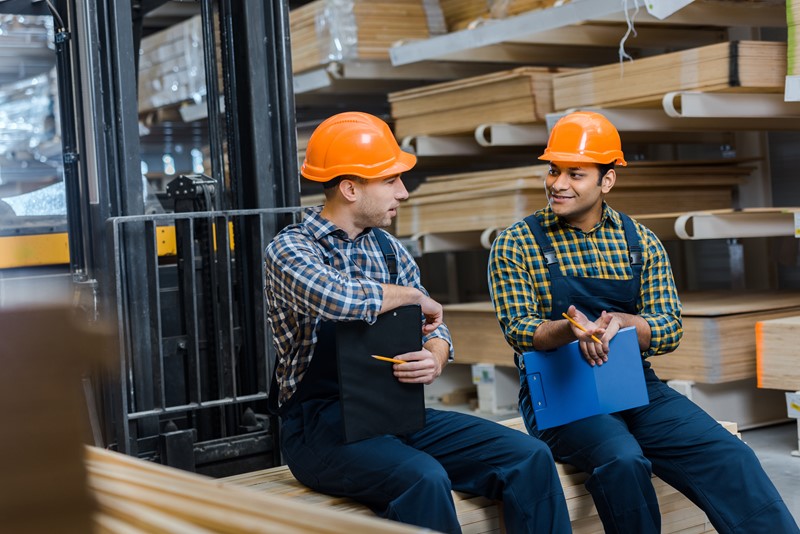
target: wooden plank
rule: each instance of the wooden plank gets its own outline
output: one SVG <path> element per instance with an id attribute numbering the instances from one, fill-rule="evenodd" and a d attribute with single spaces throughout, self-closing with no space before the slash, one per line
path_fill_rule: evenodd
<path id="1" fill-rule="evenodd" d="M 0 441 L 0 469 L 4 480 L 0 487 L 0 514 L 3 532 L 46 532 L 83 533 L 91 531 L 91 521 L 94 505 L 86 486 L 86 472 L 82 462 L 83 442 L 90 438 L 85 398 L 81 386 L 82 376 L 108 362 L 105 358 L 114 353 L 111 334 L 100 329 L 92 331 L 70 307 L 11 308 L 0 311 L 0 357 L 3 367 L 0 377 L 0 416 L 8 431 L 6 438 Z"/>
<path id="2" fill-rule="evenodd" d="M 629 106 L 659 106 L 664 94 L 673 91 L 709 91 L 782 92 L 784 87 L 784 74 L 786 70 L 786 43 L 753 41 L 740 41 L 735 44 L 725 42 L 692 49 L 644 58 L 622 64 L 614 64 L 555 75 L 553 79 L 553 91 L 554 107 L 559 110 L 585 106 L 624 107 Z"/>
<path id="3" fill-rule="evenodd" d="M 529 123 L 544 121 L 546 114 L 552 111 L 552 77 L 556 69 L 529 67 L 524 67 L 396 92 L 388 94 L 394 120 L 395 133 L 399 137 L 414 135 L 451 134 L 473 131 L 479 124 L 489 122 Z"/>
<path id="4" fill-rule="evenodd" d="M 648 358 L 661 380 L 681 379 L 710 384 L 724 383 L 756 376 L 756 322 L 800 315 L 800 292 L 702 292 L 682 294 L 684 335 L 678 349 L 669 354 Z"/>
<path id="5" fill-rule="evenodd" d="M 756 352 L 757 384 L 759 388 L 766 388 L 793 391 L 800 391 L 800 342 L 800 315 L 794 315 L 770 320 L 761 320 L 756 323 Z"/>
<path id="6" fill-rule="evenodd" d="M 409 199 L 402 204 L 396 219 L 398 235 L 407 236 L 423 233 L 453 232 L 507 227 L 546 205 L 543 183 L 548 167 L 544 165 L 430 177 L 409 195 Z M 661 213 L 667 205 L 671 211 L 681 212 L 732 208 L 735 188 L 752 172 L 752 167 L 718 161 L 704 165 L 685 165 L 674 167 L 668 162 L 638 166 L 634 163 L 628 169 L 621 169 L 615 187 L 607 197 L 608 203 L 614 208 L 634 217 Z"/>

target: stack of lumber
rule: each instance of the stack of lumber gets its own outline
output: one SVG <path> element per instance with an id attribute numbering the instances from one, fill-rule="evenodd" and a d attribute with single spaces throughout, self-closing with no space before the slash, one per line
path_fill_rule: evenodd
<path id="1" fill-rule="evenodd" d="M 448 31 L 455 31 L 470 27 L 479 22 L 491 19 L 500 19 L 517 15 L 524 12 L 550 7 L 565 3 L 570 0 L 440 0 L 441 7 L 447 24 Z"/>
<path id="2" fill-rule="evenodd" d="M 398 212 L 397 223 L 398 235 L 407 236 L 425 233 L 482 230 L 489 228 L 504 228 L 545 206 L 547 202 L 543 184 L 548 168 L 547 164 L 525 167 L 430 177 L 413 192 Z M 626 168 L 620 168 L 615 186 L 606 198 L 611 207 L 633 216 L 663 212 L 666 206 L 675 212 L 731 208 L 736 187 L 753 169 L 722 160 L 695 162 L 633 162 Z"/>
<path id="3" fill-rule="evenodd" d="M 288 469 L 284 466 L 222 479 L 223 483 L 235 486 L 243 486 L 255 491 L 278 495 L 306 504 L 313 504 L 315 510 L 323 506 L 351 513 L 369 513 L 366 508 L 347 499 L 326 496 L 312 491 L 295 480 Z M 654 476 L 653 481 L 661 508 L 663 533 L 692 532 L 698 533 L 715 532 L 704 513 L 679 492 Z M 557 468 L 567 501 L 573 531 L 577 534 L 602 533 L 603 528 L 592 499 L 584 485 L 587 475 L 566 464 L 557 463 Z M 454 492 L 457 513 L 464 532 L 497 533 L 504 531 L 501 522 L 501 514 L 498 504 L 485 498 Z M 520 417 L 500 423 L 523 432 L 527 431 Z M 735 435 L 738 431 L 735 423 L 720 423 Z"/>
<path id="4" fill-rule="evenodd" d="M 287 534 L 361 532 L 377 532 L 402 533 L 421 532 L 421 529 L 371 516 L 364 513 L 347 513 L 363 508 L 353 504 L 352 510 L 331 509 L 326 506 L 308 506 L 315 503 L 301 502 L 274 495 L 265 495 L 221 483 L 213 479 L 93 447 L 86 447 L 86 461 L 89 477 L 89 486 L 97 503 L 98 509 L 94 519 L 96 532 L 122 533 L 139 532 L 169 532 L 191 534 L 218 532 L 235 533 L 278 532 Z"/>
<path id="5" fill-rule="evenodd" d="M 4 439 L 0 441 L 0 470 L 2 477 L 0 488 L 0 530 L 7 532 L 43 533 L 51 532 L 83 534 L 91 531 L 91 519 L 94 507 L 86 485 L 86 474 L 83 463 L 83 442 L 89 436 L 86 402 L 81 386 L 82 375 L 100 362 L 111 345 L 110 338 L 103 334 L 91 332 L 74 318 L 71 309 L 65 308 L 8 309 L 0 311 L 0 357 L 4 366 L 0 376 L 0 416 L 6 429 Z"/>
<path id="6" fill-rule="evenodd" d="M 795 391 L 800 390 L 800 343 L 800 316 L 796 315 L 777 319 L 758 321 L 756 325 L 757 382 L 758 388 L 764 388 Z"/>
<path id="7" fill-rule="evenodd" d="M 559 74 L 553 78 L 553 96 L 555 108 L 559 110 L 585 106 L 621 107 L 640 106 L 659 106 L 665 92 L 681 91 L 728 92 L 734 91 L 779 93 L 783 91 L 786 68 L 786 42 L 732 41 L 640 59 L 622 64 L 618 63 Z"/>
<path id="8" fill-rule="evenodd" d="M 482 123 L 493 122 L 522 123 L 543 122 L 547 113 L 552 112 L 552 79 L 555 69 L 528 67 L 515 69 L 391 93 L 388 96 L 397 137 L 416 135 L 447 134 L 470 132 Z"/>
<path id="9" fill-rule="evenodd" d="M 445 321 L 450 331 L 455 351 L 455 362 L 461 364 L 493 364 L 503 366 L 514 366 L 514 351 L 506 342 L 493 306 L 491 302 L 473 302 L 475 303 L 453 304 L 444 306 L 444 313 Z"/>
<path id="10" fill-rule="evenodd" d="M 332 2 L 324 0 L 315 0 L 290 12 L 290 26 L 293 72 L 302 72 L 331 62 L 351 59 L 374 60 L 388 60 L 390 47 L 399 41 L 429 38 L 431 36 L 445 31 L 443 19 L 436 16 L 438 5 L 434 5 L 430 0 L 355 0 L 351 2 Z"/>
<path id="11" fill-rule="evenodd" d="M 699 292 L 682 294 L 684 334 L 680 346 L 672 353 L 649 358 L 653 368 L 662 380 L 682 379 L 709 384 L 716 384 L 756 377 L 756 322 L 800 315 L 800 293 L 794 292 Z"/>

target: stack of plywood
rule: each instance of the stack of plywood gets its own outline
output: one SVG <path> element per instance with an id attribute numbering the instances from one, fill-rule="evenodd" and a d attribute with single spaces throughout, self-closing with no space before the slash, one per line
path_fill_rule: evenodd
<path id="1" fill-rule="evenodd" d="M 407 236 L 423 233 L 464 231 L 506 227 L 545 206 L 547 202 L 543 182 L 548 169 L 547 165 L 526 167 L 431 177 L 413 192 L 398 212 L 397 223 L 398 235 Z M 672 211 L 689 211 L 732 208 L 734 189 L 753 169 L 722 161 L 706 162 L 694 165 L 689 162 L 634 162 L 629 167 L 618 169 L 618 180 L 606 200 L 613 208 L 633 216 L 665 212 L 665 205 Z"/>
<path id="2" fill-rule="evenodd" d="M 553 95 L 555 108 L 559 110 L 585 106 L 622 107 L 659 105 L 665 92 L 681 91 L 727 92 L 731 91 L 754 92 L 783 92 L 786 67 L 786 42 L 731 41 L 693 49 L 639 59 L 622 64 L 618 63 L 555 75 L 553 82 Z"/>
<path id="3" fill-rule="evenodd" d="M 439 0 L 449 31 L 455 31 L 470 27 L 476 23 L 491 19 L 500 19 L 516 15 L 525 12 L 549 7 L 565 3 L 570 0 Z"/>
<path id="4" fill-rule="evenodd" d="M 444 306 L 444 318 L 452 336 L 456 362 L 460 364 L 492 364 L 504 366 L 514 366 L 514 351 L 506 342 L 493 306 L 491 302 L 474 302 L 476 303 L 453 304 Z"/>
<path id="5" fill-rule="evenodd" d="M 791 316 L 782 318 L 756 322 L 757 386 L 763 388 L 796 391 L 800 390 L 800 343 L 800 316 Z"/>
<path id="6" fill-rule="evenodd" d="M 480 124 L 490 122 L 527 123 L 544 121 L 546 114 L 552 111 L 552 85 L 553 69 L 529 67 L 515 69 L 391 93 L 388 97 L 395 122 L 395 134 L 399 137 L 414 135 L 448 134 L 470 132 Z"/>
<path id="7" fill-rule="evenodd" d="M 242 533 L 268 532 L 297 533 L 386 532 L 402 533 L 421 532 L 423 529 L 367 515 L 368 511 L 356 514 L 344 512 L 360 511 L 363 507 L 355 505 L 346 510 L 336 510 L 273 495 L 264 495 L 220 483 L 209 478 L 89 446 L 86 450 L 86 463 L 89 475 L 89 486 L 98 505 L 98 511 L 95 515 L 95 531 L 117 533 L 140 532 L 170 532 L 192 534 L 215 532 Z M 63 532 L 55 527 L 52 532 Z M 89 527 L 81 532 L 93 531 Z"/>
<path id="8" fill-rule="evenodd" d="M 281 496 L 310 505 L 315 505 L 315 509 L 322 505 L 351 513 L 369 513 L 366 508 L 347 499 L 331 497 L 314 492 L 297 482 L 285 466 L 222 479 L 224 484 L 243 486 L 255 491 Z M 655 476 L 653 480 L 661 511 L 662 533 L 690 532 L 701 533 L 714 531 L 705 514 L 682 494 Z M 564 491 L 573 531 L 577 534 L 602 533 L 603 528 L 592 499 L 584 485 L 588 475 L 567 464 L 557 463 L 558 474 Z M 454 499 L 460 523 L 464 532 L 497 533 L 503 532 L 498 506 L 485 498 L 454 492 Z M 527 432 L 520 417 L 499 422 L 520 431 Z M 736 425 L 732 423 L 721 423 L 732 433 L 737 434 Z"/>
<path id="9" fill-rule="evenodd" d="M 708 384 L 717 384 L 756 377 L 756 322 L 800 315 L 800 292 L 729 292 L 702 292 L 682 294 L 684 334 L 680 346 L 672 353 L 648 358 L 661 380 L 682 379 Z"/>
<path id="10" fill-rule="evenodd" d="M 293 72 L 299 72 L 311 69 L 330 62 L 351 59 L 378 60 L 389 60 L 389 47 L 400 41 L 428 38 L 433 35 L 445 32 L 444 21 L 436 17 L 436 5 L 431 4 L 430 0 L 356 0 L 349 2 L 332 2 L 324 0 L 316 0 L 290 12 L 290 25 Z"/>
<path id="11" fill-rule="evenodd" d="M 86 399 L 81 387 L 82 375 L 102 361 L 111 345 L 109 336 L 92 333 L 66 308 L 31 308 L 27 309 L 8 309 L 0 312 L 0 359 L 3 363 L 0 379 L 0 415 L 5 429 L 4 439 L 0 440 L 0 470 L 2 477 L 0 488 L 0 528 L 4 532 L 52 532 L 81 534 L 92 532 L 91 521 L 94 506 L 86 486 L 86 474 L 83 463 L 83 443 L 89 435 Z"/>

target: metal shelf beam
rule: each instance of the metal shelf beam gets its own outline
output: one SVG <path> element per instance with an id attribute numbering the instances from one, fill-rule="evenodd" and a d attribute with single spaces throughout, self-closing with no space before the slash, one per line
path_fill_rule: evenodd
<path id="1" fill-rule="evenodd" d="M 445 59 L 467 61 L 475 57 L 486 59 L 492 47 L 517 42 L 538 42 L 542 34 L 558 29 L 560 36 L 573 36 L 579 45 L 587 29 L 582 25 L 589 22 L 611 22 L 624 23 L 626 11 L 633 15 L 635 1 L 627 10 L 619 0 L 576 0 L 568 4 L 524 13 L 510 18 L 493 21 L 484 25 L 394 47 L 389 50 L 392 65 L 404 65 L 429 60 L 441 60 Z M 662 21 L 640 9 L 634 22 L 641 28 L 646 24 L 660 24 L 721 27 L 738 26 L 786 27 L 785 6 L 729 2 L 722 4 L 698 0 Z M 557 57 L 567 50 L 554 51 Z M 559 45 L 565 44 L 559 36 Z M 630 47 L 636 47 L 632 39 Z"/>

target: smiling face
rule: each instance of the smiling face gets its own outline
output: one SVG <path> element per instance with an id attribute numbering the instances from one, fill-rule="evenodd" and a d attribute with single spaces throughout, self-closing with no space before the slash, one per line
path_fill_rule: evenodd
<path id="1" fill-rule="evenodd" d="M 401 201 L 408 198 L 408 193 L 399 174 L 387 178 L 367 180 L 356 184 L 359 190 L 354 210 L 355 224 L 362 228 L 378 227 L 382 228 L 390 226 L 392 220 L 397 214 L 397 210 Z"/>
<path id="2" fill-rule="evenodd" d="M 602 214 L 602 204 L 604 197 L 614 185 L 616 176 L 615 172 L 612 168 L 601 178 L 597 164 L 578 162 L 572 162 L 552 161 L 545 182 L 545 187 L 548 200 L 555 214 L 570 224 L 584 231 L 588 231 L 598 223 Z"/>

